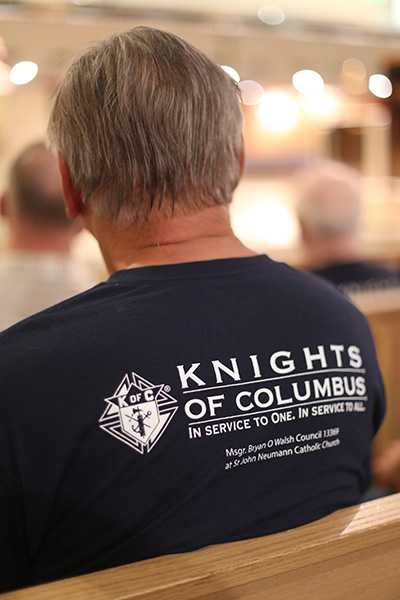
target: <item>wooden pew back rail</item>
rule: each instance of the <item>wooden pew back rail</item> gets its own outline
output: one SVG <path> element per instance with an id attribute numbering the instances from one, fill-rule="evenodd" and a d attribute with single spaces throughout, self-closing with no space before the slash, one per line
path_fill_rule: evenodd
<path id="1" fill-rule="evenodd" d="M 185 554 L 165 556 L 44 585 L 8 593 L 1 596 L 2 600 L 173 600 L 210 599 L 293 600 L 333 600 L 350 598 L 354 600 L 398 600 L 400 596 L 400 493 L 341 510 L 318 521 L 289 531 L 255 539 L 213 546 Z"/>

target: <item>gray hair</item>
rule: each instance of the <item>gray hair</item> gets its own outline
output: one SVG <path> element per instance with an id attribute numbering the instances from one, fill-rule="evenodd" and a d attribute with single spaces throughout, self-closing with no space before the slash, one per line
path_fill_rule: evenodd
<path id="1" fill-rule="evenodd" d="M 201 207 L 228 204 L 240 177 L 240 158 L 242 143 L 242 119 L 236 82 L 200 51 L 173 34 L 147 27 L 138 27 L 126 32 L 116 34 L 85 52 L 69 69 L 53 101 L 48 128 L 50 143 L 63 155 L 75 187 L 81 191 L 83 203 L 89 203 L 100 216 L 122 227 L 145 221 L 153 208 L 170 215 L 176 203 L 185 212 L 191 212 Z"/>
<path id="2" fill-rule="evenodd" d="M 44 142 L 37 142 L 25 148 L 15 159 L 10 168 L 8 188 L 8 194 L 10 209 L 18 218 L 22 218 L 43 227 L 51 227 L 75 228 L 75 224 L 66 215 L 60 176 L 57 159 Z"/>
<path id="3" fill-rule="evenodd" d="M 295 179 L 297 198 L 297 212 L 299 219 L 313 235 L 336 237 L 355 233 L 358 229 L 361 216 L 362 194 L 361 177 L 357 170 L 347 165 L 337 161 L 324 161 L 308 167 L 298 173 Z"/>

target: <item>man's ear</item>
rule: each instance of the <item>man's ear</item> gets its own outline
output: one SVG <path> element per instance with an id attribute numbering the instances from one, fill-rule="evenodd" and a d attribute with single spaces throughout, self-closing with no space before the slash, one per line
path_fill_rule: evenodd
<path id="1" fill-rule="evenodd" d="M 82 209 L 82 196 L 80 190 L 77 190 L 72 181 L 68 167 L 62 155 L 58 151 L 58 160 L 62 183 L 63 194 L 65 203 L 67 216 L 71 219 L 75 219 L 80 216 Z"/>

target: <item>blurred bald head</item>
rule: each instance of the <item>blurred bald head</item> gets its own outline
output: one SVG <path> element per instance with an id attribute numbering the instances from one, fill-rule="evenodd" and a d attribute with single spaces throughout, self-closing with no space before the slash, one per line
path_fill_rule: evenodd
<path id="1" fill-rule="evenodd" d="M 298 204 L 297 209 L 300 220 L 312 234 L 323 237 L 327 236 L 338 237 L 355 233 L 359 228 L 361 213 L 361 179 L 358 171 L 340 162 L 330 161 L 308 167 L 299 173 L 296 181 L 298 193 Z"/>
<path id="2" fill-rule="evenodd" d="M 361 177 L 357 170 L 340 162 L 332 161 L 325 161 L 302 169 L 295 178 L 295 183 L 297 198 L 297 213 L 301 229 L 302 239 L 311 267 L 320 267 L 336 261 L 344 262 L 357 259 L 359 252 L 359 234 L 361 222 L 362 198 L 362 190 Z"/>
<path id="3" fill-rule="evenodd" d="M 66 217 L 57 158 L 49 151 L 44 143 L 40 142 L 29 146 L 20 154 L 12 165 L 10 171 L 7 197 L 8 211 L 14 218 L 23 219 L 43 228 L 49 227 L 66 228 L 72 227 L 72 221 Z"/>

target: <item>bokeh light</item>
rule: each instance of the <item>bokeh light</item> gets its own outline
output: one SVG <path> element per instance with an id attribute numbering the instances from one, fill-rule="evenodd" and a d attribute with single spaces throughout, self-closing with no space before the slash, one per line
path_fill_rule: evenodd
<path id="1" fill-rule="evenodd" d="M 297 72 L 293 75 L 292 80 L 293 85 L 297 91 L 305 95 L 312 94 L 317 94 L 322 92 L 324 88 L 324 81 L 320 74 L 315 71 L 306 69 L 308 70 L 302 70 Z"/>
<path id="2" fill-rule="evenodd" d="M 266 93 L 259 107 L 261 123 L 270 131 L 278 133 L 288 131 L 295 127 L 299 119 L 299 110 L 297 102 L 288 93 L 278 90 L 272 90 Z"/>
<path id="3" fill-rule="evenodd" d="M 259 103 L 263 100 L 264 96 L 264 90 L 262 86 L 258 82 L 251 80 L 245 80 L 239 83 L 239 87 L 241 91 L 242 100 L 243 104 L 250 105 L 254 105 Z"/>
<path id="4" fill-rule="evenodd" d="M 366 68 L 363 62 L 357 59 L 349 58 L 344 61 L 342 66 L 342 70 L 344 75 L 354 80 L 363 80 L 366 76 L 367 73 Z"/>
<path id="5" fill-rule="evenodd" d="M 10 74 L 10 81 L 17 85 L 22 85 L 28 83 L 33 80 L 36 76 L 38 72 L 38 65 L 31 61 L 23 61 L 18 63 L 11 69 Z"/>
<path id="6" fill-rule="evenodd" d="M 238 72 L 233 68 L 229 66 L 223 65 L 221 65 L 221 68 L 231 77 L 237 82 L 235 83 L 239 83 L 240 79 L 240 76 Z"/>
<path id="7" fill-rule="evenodd" d="M 307 111 L 313 118 L 320 119 L 330 122 L 335 122 L 339 119 L 340 113 L 340 104 L 338 98 L 331 92 L 325 91 L 320 94 L 314 95 L 301 95 L 299 98 L 299 103 L 303 109 Z"/>
<path id="8" fill-rule="evenodd" d="M 371 93 L 380 98 L 388 98 L 392 94 L 393 90 L 392 84 L 389 78 L 382 74 L 375 74 L 370 76 L 369 81 L 369 89 Z"/>
<path id="9" fill-rule="evenodd" d="M 273 4 L 267 4 L 260 8 L 257 13 L 259 19 L 266 24 L 275 26 L 280 24 L 284 22 L 286 17 L 284 12 L 281 7 Z"/>

